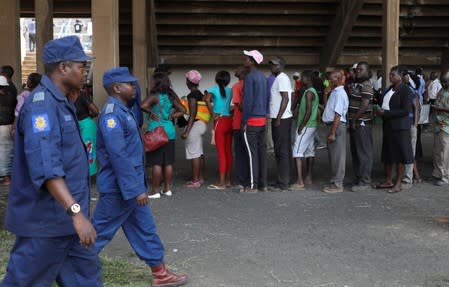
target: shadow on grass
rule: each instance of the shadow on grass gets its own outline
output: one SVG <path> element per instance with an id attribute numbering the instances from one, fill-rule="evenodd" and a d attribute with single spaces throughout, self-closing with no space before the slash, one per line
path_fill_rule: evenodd
<path id="1" fill-rule="evenodd" d="M 102 257 L 101 255 L 101 262 L 103 270 L 102 274 L 104 286 L 107 287 L 146 287 L 150 286 L 151 278 L 151 272 L 150 268 L 143 264 L 137 264 L 121 258 L 116 258 Z M 14 235 L 4 230 L 0 230 L 0 282 L 5 274 L 10 251 L 14 242 Z M 57 286 L 55 283 L 53 286 Z"/>

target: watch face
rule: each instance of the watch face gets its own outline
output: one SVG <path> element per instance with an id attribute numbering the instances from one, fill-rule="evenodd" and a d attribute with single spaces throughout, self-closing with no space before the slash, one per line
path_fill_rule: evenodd
<path id="1" fill-rule="evenodd" d="M 72 212 L 76 214 L 77 213 L 79 213 L 81 209 L 80 205 L 76 203 L 77 204 L 73 204 L 70 208 Z"/>

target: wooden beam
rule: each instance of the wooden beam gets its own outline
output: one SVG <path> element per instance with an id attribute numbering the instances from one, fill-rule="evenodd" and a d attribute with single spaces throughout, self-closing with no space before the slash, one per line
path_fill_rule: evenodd
<path id="1" fill-rule="evenodd" d="M 387 79 L 391 68 L 399 63 L 399 26 L 400 4 L 400 0 L 383 0 L 383 45 L 382 60 L 383 72 L 382 87 L 387 87 Z"/>
<path id="2" fill-rule="evenodd" d="M 1 35 L 5 35 L 5 39 L 2 43 L 2 51 L 0 54 L 0 65 L 11 65 L 14 70 L 13 81 L 19 90 L 22 84 L 21 75 L 21 47 L 20 40 L 22 36 L 20 29 L 19 2 L 15 0 L 8 0 L 3 2 L 2 3 L 2 8 L 0 11 L 0 32 Z M 24 46 L 23 53 L 26 49 Z"/>
<path id="3" fill-rule="evenodd" d="M 265 26 L 217 26 L 219 25 L 211 26 L 182 26 L 158 25 L 158 36 L 220 36 L 223 38 L 227 37 L 242 36 L 264 37 L 281 36 L 296 37 L 300 36 L 309 37 L 326 35 L 327 31 L 327 27 L 296 27 L 293 29 L 288 26 L 277 26 L 276 28 Z M 381 35 L 380 29 L 376 35 Z"/>
<path id="4" fill-rule="evenodd" d="M 300 46 L 313 47 L 321 47 L 323 41 L 322 37 L 251 37 L 248 36 L 244 37 L 233 37 L 211 36 L 207 36 L 203 37 L 159 37 L 158 43 L 159 47 L 166 46 L 213 46 L 220 47 L 251 46 L 274 47 L 296 47 Z"/>
<path id="5" fill-rule="evenodd" d="M 210 2 L 197 2 L 161 1 L 157 3 L 156 9 L 158 14 L 171 14 L 175 13 L 180 15 L 185 14 L 221 14 L 225 13 L 228 15 L 239 14 L 254 14 L 271 15 L 275 14 L 286 15 L 333 15 L 337 5 L 335 3 L 330 5 L 324 5 L 317 3 L 305 3 L 301 5 L 297 3 L 284 3 L 281 5 L 277 2 L 258 3 L 253 1 L 241 2 L 237 3 L 233 2 L 214 3 Z"/>
<path id="6" fill-rule="evenodd" d="M 37 72 L 43 74 L 44 72 L 44 64 L 42 60 L 43 50 L 45 43 L 53 39 L 53 0 L 35 0 L 35 6 L 36 28 L 36 56 Z"/>
<path id="7" fill-rule="evenodd" d="M 147 58 L 148 56 L 148 65 L 151 67 L 156 67 L 160 62 L 158 46 L 157 28 L 156 15 L 156 8 L 154 0 L 149 0 L 149 3 L 147 5 L 147 15 L 149 15 L 149 25 L 147 30 L 148 36 L 147 35 L 149 43 L 147 51 L 148 53 Z"/>
<path id="8" fill-rule="evenodd" d="M 148 23 L 146 10 L 147 12 L 147 0 L 132 0 L 132 22 L 133 20 L 132 31 L 133 61 L 133 75 L 139 79 L 140 86 L 142 91 L 144 95 L 146 95 L 148 80 L 148 71 L 147 50 L 148 48 L 147 31 Z"/>
<path id="9" fill-rule="evenodd" d="M 327 38 L 326 42 L 321 51 L 320 62 L 320 67 L 323 69 L 329 66 L 333 66 L 336 62 L 340 53 L 343 49 L 345 43 L 351 32 L 358 15 L 363 5 L 364 1 L 341 0 L 338 9 L 336 16 L 333 22 L 330 27 L 330 31 Z"/>
<path id="10" fill-rule="evenodd" d="M 294 29 L 298 26 L 328 26 L 332 17 L 325 15 L 319 15 L 313 16 L 307 15 L 300 17 L 293 15 L 234 15 L 230 16 L 225 14 L 211 15 L 203 15 L 200 17 L 194 14 L 188 14 L 180 16 L 177 14 L 165 14 L 158 18 L 157 24 L 186 26 L 187 25 L 206 25 L 247 26 L 290 26 L 290 29 Z"/>

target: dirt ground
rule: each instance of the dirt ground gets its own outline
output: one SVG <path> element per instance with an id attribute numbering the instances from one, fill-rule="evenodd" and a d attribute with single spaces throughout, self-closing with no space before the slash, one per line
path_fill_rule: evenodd
<path id="1" fill-rule="evenodd" d="M 424 182 L 398 194 L 387 194 L 383 189 L 355 193 L 349 192 L 351 179 L 351 161 L 348 153 L 345 193 L 331 195 L 319 192 L 328 179 L 327 149 L 318 150 L 314 168 L 314 183 L 301 192 L 263 192 L 255 194 L 240 194 L 231 189 L 223 191 L 208 190 L 204 187 L 194 190 L 186 189 L 182 185 L 190 176 L 190 164 L 185 160 L 182 140 L 177 141 L 177 160 L 175 166 L 174 196 L 151 201 L 151 207 L 158 226 L 158 232 L 166 247 L 166 260 L 173 270 L 189 273 L 191 279 L 189 286 L 205 287 L 216 286 L 242 287 L 261 286 L 349 286 L 449 286 L 449 235 L 447 226 L 437 222 L 435 217 L 449 215 L 447 207 L 449 187 L 435 187 L 431 182 L 431 153 L 434 138 L 430 132 L 422 135 L 424 156 L 418 163 Z M 107 256 L 120 257 L 138 261 L 121 230 L 103 252 Z M 206 136 L 205 142 L 207 159 L 206 178 L 208 184 L 215 182 L 217 165 L 214 147 L 208 144 L 211 136 Z M 384 179 L 380 161 L 381 129 L 378 125 L 374 130 L 375 146 L 375 161 L 373 173 L 373 182 Z M 273 179 L 276 169 L 274 157 L 269 155 L 269 179 Z M 0 192 L 3 212 L 7 191 L 1 187 Z M 94 194 L 93 205 L 97 202 Z"/>

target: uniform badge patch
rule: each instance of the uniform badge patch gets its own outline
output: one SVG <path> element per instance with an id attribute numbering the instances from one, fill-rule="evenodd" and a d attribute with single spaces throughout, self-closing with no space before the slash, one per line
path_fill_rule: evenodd
<path id="1" fill-rule="evenodd" d="M 119 123 L 116 117 L 114 116 L 110 116 L 106 118 L 105 118 L 104 122 L 106 127 L 109 131 L 119 127 Z"/>
<path id="2" fill-rule="evenodd" d="M 47 114 L 40 114 L 38 115 L 32 115 L 33 132 L 36 133 L 50 131 L 50 123 Z"/>

